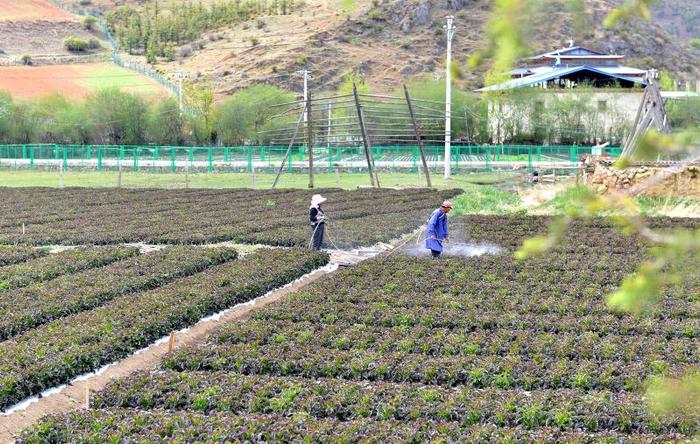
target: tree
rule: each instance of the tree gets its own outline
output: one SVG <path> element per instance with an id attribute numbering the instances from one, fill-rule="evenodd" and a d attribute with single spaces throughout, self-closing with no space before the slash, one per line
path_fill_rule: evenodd
<path id="1" fill-rule="evenodd" d="M 184 126 L 184 120 L 180 112 L 178 101 L 171 96 L 160 101 L 156 106 L 152 108 L 149 114 L 147 137 L 149 142 L 159 145 L 182 145 L 184 142 L 183 130 Z"/>
<path id="2" fill-rule="evenodd" d="M 86 107 L 92 122 L 93 129 L 89 137 L 94 143 L 124 145 L 134 145 L 144 143 L 148 112 L 148 106 L 141 97 L 123 92 L 113 87 L 99 90 L 86 98 Z"/>
<path id="3" fill-rule="evenodd" d="M 195 140 L 199 143 L 206 144 L 211 144 L 214 126 L 213 115 L 214 94 L 211 87 L 205 84 L 192 84 L 188 82 L 183 86 L 187 93 L 185 95 L 189 107 L 195 110 L 195 114 L 189 118 L 189 122 L 192 129 Z"/>
<path id="4" fill-rule="evenodd" d="M 228 145 L 239 145 L 261 140 L 264 136 L 259 136 L 258 131 L 268 120 L 271 105 L 283 103 L 293 100 L 293 94 L 285 92 L 276 87 L 268 85 L 256 85 L 237 92 L 219 105 L 216 109 L 216 130 L 219 142 Z"/>
<path id="5" fill-rule="evenodd" d="M 0 143 L 11 143 L 12 141 L 10 129 L 12 119 L 13 99 L 9 92 L 0 89 Z"/>

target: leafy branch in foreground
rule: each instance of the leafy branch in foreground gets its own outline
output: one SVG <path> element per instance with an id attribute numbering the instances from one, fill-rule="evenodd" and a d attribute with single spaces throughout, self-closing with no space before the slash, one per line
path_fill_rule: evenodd
<path id="1" fill-rule="evenodd" d="M 652 131 L 647 133 L 639 145 L 645 155 L 671 152 L 675 153 L 692 150 L 681 162 L 629 189 L 600 196 L 588 189 L 576 194 L 564 215 L 553 222 L 547 235 L 527 239 L 513 256 L 522 260 L 541 254 L 553 248 L 562 238 L 566 228 L 574 218 L 610 217 L 619 227 L 623 235 L 636 235 L 650 243 L 649 258 L 640 265 L 636 272 L 625 277 L 617 290 L 607 296 L 608 307 L 613 311 L 634 313 L 639 315 L 647 313 L 659 302 L 663 289 L 688 278 L 687 273 L 697 269 L 698 253 L 700 249 L 700 229 L 676 229 L 664 232 L 652 229 L 644 220 L 637 205 L 632 197 L 676 174 L 700 158 L 700 151 L 696 132 L 662 136 Z M 650 381 L 647 393 L 651 408 L 662 414 L 676 414 L 691 415 L 700 409 L 700 374 L 694 372 L 678 378 L 653 377 Z"/>

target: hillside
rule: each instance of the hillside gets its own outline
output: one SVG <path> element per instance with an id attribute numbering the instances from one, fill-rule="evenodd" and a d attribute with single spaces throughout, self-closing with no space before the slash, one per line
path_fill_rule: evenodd
<path id="1" fill-rule="evenodd" d="M 312 87 L 318 90 L 335 90 L 351 71 L 358 71 L 376 91 L 388 91 L 408 79 L 444 77 L 445 37 L 443 27 L 445 15 L 455 15 L 454 57 L 460 67 L 459 87 L 469 89 L 480 86 L 486 65 L 472 70 L 466 67 L 467 57 L 484 44 L 486 23 L 492 2 L 484 0 L 296 0 L 294 8 L 287 14 L 258 14 L 245 21 L 206 30 L 192 40 L 175 45 L 173 60 L 160 56 L 155 67 L 174 81 L 178 72 L 185 72 L 190 79 L 211 84 L 219 97 L 254 83 L 271 83 L 293 91 L 300 91 L 303 83 L 297 71 L 305 68 L 313 71 Z M 700 3 L 693 0 L 663 0 L 655 7 L 653 22 L 630 19 L 619 23 L 614 30 L 604 30 L 601 24 L 611 8 L 623 0 L 585 0 L 584 22 L 574 20 L 567 7 L 569 0 L 546 0 L 544 9 L 531 16 L 528 43 L 533 53 L 565 46 L 571 38 L 577 44 L 600 50 L 625 54 L 629 65 L 641 68 L 656 68 L 670 72 L 676 79 L 700 79 L 700 49 L 692 47 L 689 42 L 694 30 L 699 28 Z M 134 8 L 128 19 L 139 11 L 155 9 L 154 0 L 93 0 L 87 7 L 104 15 L 124 6 Z M 145 49 L 122 53 L 124 58 L 146 63 Z M 175 0 L 158 0 L 161 17 L 167 17 Z M 16 36 L 29 34 L 23 27 L 5 27 L 3 32 Z M 274 0 L 254 2 L 259 5 L 279 4 Z M 53 25 L 47 22 L 41 31 L 47 34 Z M 202 1 L 205 6 L 222 0 Z M 31 3 L 45 0 L 26 0 Z"/>
<path id="2" fill-rule="evenodd" d="M 454 14 L 457 30 L 454 41 L 454 55 L 463 75 L 457 82 L 461 88 L 472 88 L 480 85 L 485 66 L 472 70 L 466 68 L 466 60 L 472 52 L 483 44 L 490 4 L 489 0 L 306 0 L 290 15 L 264 17 L 206 32 L 193 44 L 179 46 L 175 62 L 159 60 L 158 68 L 171 77 L 178 71 L 185 71 L 190 78 L 210 82 L 219 94 L 226 94 L 256 82 L 272 83 L 299 92 L 303 84 L 296 71 L 307 68 L 313 71 L 315 88 L 331 91 L 341 84 L 349 72 L 358 70 L 376 90 L 390 90 L 409 78 L 444 76 L 445 39 L 443 25 L 446 14 Z M 585 22 L 577 27 L 566 7 L 566 0 L 549 0 L 545 9 L 532 16 L 529 43 L 533 52 L 565 46 L 570 38 L 581 45 L 627 55 L 628 64 L 642 68 L 655 68 L 671 72 L 678 79 L 694 79 L 700 76 L 700 51 L 689 46 L 689 25 L 697 21 L 691 12 L 700 10 L 693 1 L 663 1 L 656 7 L 653 22 L 630 19 L 620 23 L 614 30 L 602 30 L 601 22 L 618 0 L 585 0 Z M 153 7 L 153 2 L 100 0 L 97 5 L 105 12 L 125 3 L 138 8 Z M 681 16 L 686 22 L 686 31 L 681 32 L 678 23 Z M 167 10 L 168 2 L 160 1 L 160 10 Z"/>

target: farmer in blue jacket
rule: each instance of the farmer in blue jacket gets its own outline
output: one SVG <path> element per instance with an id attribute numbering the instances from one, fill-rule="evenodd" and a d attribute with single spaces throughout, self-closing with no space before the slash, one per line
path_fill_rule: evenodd
<path id="1" fill-rule="evenodd" d="M 430 250 L 433 258 L 438 258 L 443 250 L 443 242 L 449 242 L 448 238 L 447 215 L 452 208 L 451 202 L 446 200 L 442 203 L 441 207 L 435 210 L 431 215 L 427 223 L 425 247 Z"/>

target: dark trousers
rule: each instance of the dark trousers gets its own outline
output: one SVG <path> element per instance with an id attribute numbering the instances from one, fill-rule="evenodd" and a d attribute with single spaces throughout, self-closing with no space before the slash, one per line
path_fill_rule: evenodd
<path id="1" fill-rule="evenodd" d="M 312 250 L 316 251 L 320 250 L 323 243 L 323 238 L 324 236 L 325 224 L 321 223 L 316 226 L 312 226 L 313 239 L 312 240 Z"/>
<path id="2" fill-rule="evenodd" d="M 441 255 L 441 251 L 433 250 L 431 250 L 432 258 L 437 258 Z"/>

